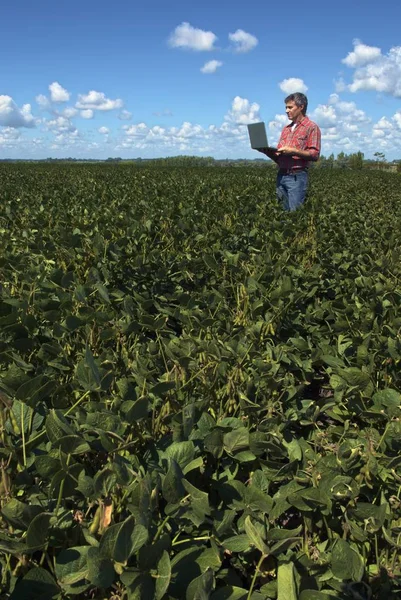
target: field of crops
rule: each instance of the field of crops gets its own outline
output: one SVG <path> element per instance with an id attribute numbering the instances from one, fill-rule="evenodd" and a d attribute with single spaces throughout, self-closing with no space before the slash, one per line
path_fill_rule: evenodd
<path id="1" fill-rule="evenodd" d="M 331 170 L 313 172 L 308 204 L 294 215 L 281 212 L 274 199 L 274 171 L 261 168 L 160 169 L 118 165 L 0 164 L 0 585 L 0 598 L 15 600 L 85 599 L 132 600 L 387 600 L 401 598 L 401 178 L 396 174 Z"/>

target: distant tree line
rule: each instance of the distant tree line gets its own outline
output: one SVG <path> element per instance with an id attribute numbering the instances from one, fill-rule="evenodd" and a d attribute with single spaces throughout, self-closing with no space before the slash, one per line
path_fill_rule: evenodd
<path id="1" fill-rule="evenodd" d="M 317 168 L 333 168 L 352 169 L 356 170 L 364 168 L 371 168 L 401 172 L 401 161 L 394 161 L 391 163 L 387 163 L 384 152 L 376 152 L 373 159 L 365 159 L 363 152 L 359 151 L 348 155 L 341 151 L 335 159 L 334 154 L 332 154 L 327 157 L 321 155 L 316 165 Z"/>
<path id="2" fill-rule="evenodd" d="M 49 158 L 36 160 L 28 159 L 0 159 L 0 162 L 18 162 L 87 163 L 104 162 L 112 164 L 134 164 L 139 166 L 172 167 L 217 167 L 226 166 L 235 167 L 248 166 L 268 168 L 274 168 L 275 164 L 271 161 L 267 161 L 265 158 L 245 159 L 216 159 L 210 156 L 204 157 L 185 155 L 178 155 L 178 156 L 155 158 L 138 158 L 124 159 L 120 157 L 110 157 L 104 160 L 89 158 Z M 359 151 L 348 155 L 341 151 L 335 158 L 334 153 L 327 156 L 322 155 L 317 163 L 312 163 L 313 168 L 335 168 L 359 170 L 365 168 L 371 168 L 401 172 L 401 160 L 391 162 L 387 162 L 383 152 L 376 152 L 373 159 L 365 159 L 363 152 Z"/>

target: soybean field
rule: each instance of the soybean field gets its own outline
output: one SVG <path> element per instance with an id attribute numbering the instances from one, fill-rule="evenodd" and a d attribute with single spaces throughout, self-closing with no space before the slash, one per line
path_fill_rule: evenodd
<path id="1" fill-rule="evenodd" d="M 0 164 L 0 598 L 12 600 L 49 599 L 166 600 L 388 600 L 401 598 L 401 176 L 369 170 L 313 169 L 307 204 L 295 213 L 284 213 L 275 200 L 275 171 L 264 167 L 159 168 L 120 164 Z"/>

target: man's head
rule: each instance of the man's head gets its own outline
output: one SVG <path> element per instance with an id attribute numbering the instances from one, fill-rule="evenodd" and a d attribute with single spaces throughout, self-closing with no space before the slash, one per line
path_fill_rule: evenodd
<path id="1" fill-rule="evenodd" d="M 297 92 L 289 95 L 285 99 L 286 109 L 286 113 L 289 119 L 296 121 L 306 114 L 308 103 L 307 97 L 302 93 Z"/>

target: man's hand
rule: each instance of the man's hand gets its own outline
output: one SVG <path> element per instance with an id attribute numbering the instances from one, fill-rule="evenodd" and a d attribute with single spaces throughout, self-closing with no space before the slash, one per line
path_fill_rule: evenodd
<path id="1" fill-rule="evenodd" d="M 276 151 L 280 154 L 287 155 L 295 155 L 299 152 L 298 151 L 296 148 L 287 146 L 284 146 L 280 148 Z"/>

